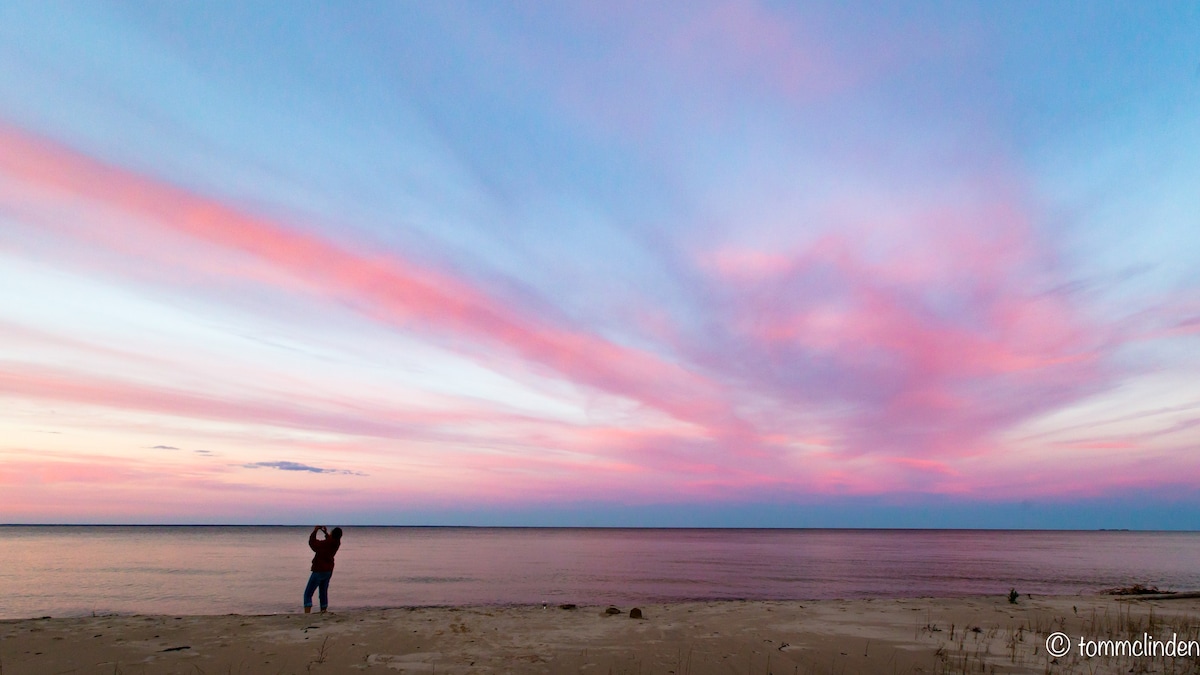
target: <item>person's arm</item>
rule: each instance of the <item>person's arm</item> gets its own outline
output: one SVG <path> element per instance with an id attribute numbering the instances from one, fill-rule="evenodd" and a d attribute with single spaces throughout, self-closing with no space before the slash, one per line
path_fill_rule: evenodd
<path id="1" fill-rule="evenodd" d="M 310 535 L 309 540 L 309 546 L 313 551 L 317 551 L 318 547 L 318 541 L 316 537 L 317 533 L 323 527 L 318 525 L 319 526 L 314 526 L 313 530 Z"/>

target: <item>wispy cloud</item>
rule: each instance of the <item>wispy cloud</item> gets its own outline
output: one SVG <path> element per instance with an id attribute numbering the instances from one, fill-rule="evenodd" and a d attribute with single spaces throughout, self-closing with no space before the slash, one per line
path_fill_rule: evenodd
<path id="1" fill-rule="evenodd" d="M 670 325 L 675 341 L 656 350 L 627 346 L 572 323 L 538 316 L 467 281 L 387 252 L 367 253 L 92 159 L 48 140 L 10 129 L 1 134 L 0 170 L 38 200 L 77 202 L 131 219 L 130 232 L 210 247 L 196 278 L 207 284 L 247 283 L 322 303 L 340 303 L 397 331 L 450 342 L 489 366 L 510 370 L 512 358 L 537 371 L 665 413 L 691 429 L 684 432 L 632 432 L 603 447 L 590 441 L 591 431 L 565 431 L 536 422 L 517 434 L 535 430 L 532 438 L 493 436 L 490 444 L 584 448 L 593 456 L 610 455 L 659 477 L 672 476 L 688 491 L 761 489 L 766 483 L 789 489 L 877 492 L 902 487 L 959 491 L 970 479 L 945 462 L 999 452 L 994 435 L 1030 418 L 1102 390 L 1109 379 L 1103 360 L 1119 344 L 1079 311 L 1069 294 L 1044 292 L 1063 285 L 1050 248 L 1032 229 L 1020 196 L 1006 192 L 1007 179 L 982 175 L 970 194 L 997 193 L 950 210 L 935 203 L 900 203 L 887 215 L 888 229 L 855 209 L 830 219 L 842 223 L 796 251 L 722 247 L 695 258 L 693 307 L 705 314 L 703 334 Z M 523 420 L 493 413 L 437 413 L 326 405 L 316 400 L 241 400 L 63 372 L 9 368 L 0 375 L 7 389 L 24 395 L 212 419 L 392 438 L 460 440 L 442 426 L 456 418 L 512 430 Z M 902 471 L 847 473 L 856 457 L 878 455 Z M 782 457 L 795 468 L 822 466 L 822 479 L 773 476 Z M 119 251 L 131 239 L 114 229 L 88 229 L 103 245 Z M 147 268 L 188 266 L 188 260 L 155 259 L 151 250 Z M 500 462 L 479 455 L 472 461 L 499 470 Z M 870 237 L 878 251 L 863 250 L 855 241 Z M 243 261 L 225 269 L 223 259 Z"/>
<path id="2" fill-rule="evenodd" d="M 284 471 L 294 471 L 327 474 L 335 474 L 364 476 L 365 474 L 357 471 L 322 468 L 291 461 L 266 461 L 251 463 L 241 465 L 245 468 L 255 469 L 262 468 L 272 468 Z"/>
<path id="3" fill-rule="evenodd" d="M 1102 10 L 1083 17 L 1053 9 L 882 12 L 869 6 L 705 1 L 684 8 L 567 6 L 506 12 L 430 3 L 393 22 L 382 7 L 290 14 L 286 25 L 324 35 L 330 20 L 358 25 L 356 50 L 322 43 L 322 65 L 312 67 L 307 31 L 238 43 L 206 21 L 187 21 L 159 36 L 165 15 L 141 21 L 135 8 L 89 22 L 30 7 L 7 32 L 13 64 L 0 75 L 0 288 L 0 477 L 33 513 L 39 500 L 150 502 L 178 487 L 193 511 L 218 492 L 260 507 L 303 484 L 330 500 L 498 503 L 799 501 L 824 497 L 936 495 L 967 499 L 1085 495 L 1177 484 L 1196 461 L 1200 312 L 1193 260 L 1197 138 L 1178 79 L 1176 41 L 1124 41 L 1125 14 Z M 1063 34 L 1083 35 L 1062 71 L 1040 67 L 1062 44 L 1029 41 L 1025 25 L 1079 21 Z M 1136 194 L 1128 151 L 1155 158 L 1154 197 Z M 1136 34 L 1189 36 L 1193 27 L 1146 11 Z M 261 68 L 229 70 L 209 60 L 225 52 Z M 1130 80 L 1139 82 L 1139 101 L 1120 108 Z M 98 25 L 123 39 L 87 40 Z M 1161 138 L 1154 145 L 1135 127 L 1145 122 Z M 262 25 L 276 25 L 275 9 L 262 5 Z M 1166 68 L 1144 71 L 1152 51 Z M 85 446 L 94 456 L 59 456 Z"/>
<path id="4" fill-rule="evenodd" d="M 129 228 L 155 238 L 169 236 L 213 246 L 208 257 L 171 260 L 169 268 L 187 267 L 194 259 L 211 282 L 228 283 L 230 278 L 256 282 L 357 308 L 368 316 L 399 328 L 504 350 L 532 364 L 587 386 L 634 399 L 686 421 L 732 420 L 734 414 L 714 386 L 703 377 L 653 353 L 625 345 L 526 313 L 466 281 L 391 255 L 360 253 L 318 236 L 246 214 L 225 205 L 87 157 L 58 144 L 13 129 L 0 127 L 0 171 L 21 185 L 27 197 L 88 204 L 90 208 L 109 210 L 136 219 L 139 225 Z M 112 230 L 88 230 L 89 235 L 101 237 L 103 245 L 121 250 L 138 237 Z M 60 234 L 79 233 L 58 221 L 41 224 L 66 228 Z M 226 267 L 219 261 L 241 258 L 244 263 Z M 139 256 L 153 261 L 154 251 L 138 251 Z"/>

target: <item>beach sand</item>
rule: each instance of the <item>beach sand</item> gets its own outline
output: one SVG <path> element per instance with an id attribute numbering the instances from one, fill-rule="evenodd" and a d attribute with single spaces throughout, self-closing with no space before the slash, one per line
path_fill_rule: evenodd
<path id="1" fill-rule="evenodd" d="M 67 673 L 140 674 L 375 673 L 615 673 L 644 674 L 775 673 L 1112 673 L 1147 672 L 1200 673 L 1200 658 L 1080 657 L 1077 639 L 1141 639 L 1144 631 L 1163 638 L 1199 639 L 1200 599 L 1146 600 L 1098 596 L 1020 598 L 1016 605 L 1001 597 L 796 601 L 730 601 L 643 605 L 644 619 L 629 618 L 629 605 L 618 615 L 605 614 L 605 607 L 438 607 L 255 616 L 110 616 L 0 621 L 0 675 Z M 1058 629 L 1072 637 L 1072 653 L 1056 660 L 1047 655 L 1045 637 Z"/>

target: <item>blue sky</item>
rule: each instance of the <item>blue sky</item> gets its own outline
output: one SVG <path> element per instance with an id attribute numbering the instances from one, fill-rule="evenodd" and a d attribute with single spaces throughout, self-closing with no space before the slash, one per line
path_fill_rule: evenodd
<path id="1" fill-rule="evenodd" d="M 1200 10 L 1190 3 L 918 3 L 882 8 L 870 3 L 514 4 L 449 2 L 274 5 L 267 3 L 13 3 L 0 7 L 0 283 L 10 290 L 0 300 L 0 479 L 11 496 L 0 517 L 11 522 L 272 522 L 337 517 L 368 523 L 1111 527 L 1196 528 L 1200 522 L 1200 394 L 1196 337 L 1200 334 Z"/>

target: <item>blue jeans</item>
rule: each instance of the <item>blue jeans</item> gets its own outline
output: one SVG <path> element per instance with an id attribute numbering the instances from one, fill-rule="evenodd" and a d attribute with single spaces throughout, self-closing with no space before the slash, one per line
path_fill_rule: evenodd
<path id="1" fill-rule="evenodd" d="M 313 606 L 312 599 L 314 590 L 319 589 L 320 610 L 326 610 L 328 606 L 328 588 L 332 575 L 332 571 L 328 572 L 315 572 L 314 570 L 311 574 L 304 592 L 304 607 L 309 608 Z"/>

